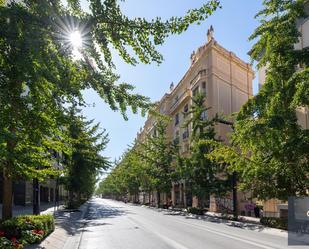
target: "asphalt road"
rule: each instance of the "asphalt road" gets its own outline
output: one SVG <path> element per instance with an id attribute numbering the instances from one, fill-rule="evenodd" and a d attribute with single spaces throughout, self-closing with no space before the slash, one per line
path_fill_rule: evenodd
<path id="1" fill-rule="evenodd" d="M 212 219 L 202 220 L 195 217 L 184 216 L 177 212 L 165 211 L 127 204 L 110 200 L 96 198 L 91 200 L 89 208 L 86 214 L 84 226 L 81 231 L 77 248 L 80 249 L 192 249 L 280 249 L 291 248 L 303 249 L 308 247 L 295 247 L 287 246 L 287 237 L 286 232 L 282 232 L 274 229 L 267 229 L 260 226 L 224 221 L 216 219 Z"/>

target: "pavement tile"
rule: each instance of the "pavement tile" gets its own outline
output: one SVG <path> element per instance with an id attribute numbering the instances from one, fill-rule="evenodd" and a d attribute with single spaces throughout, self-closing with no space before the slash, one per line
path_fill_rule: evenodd
<path id="1" fill-rule="evenodd" d="M 87 209 L 87 203 L 80 207 L 80 212 L 74 213 L 65 212 L 61 210 L 57 212 L 56 217 L 56 222 L 55 231 L 51 234 L 43 241 L 40 244 L 28 246 L 27 249 L 55 249 L 74 248 L 70 246 L 67 246 L 71 244 L 78 245 L 78 236 L 71 236 L 78 233 L 78 229 L 83 225 L 80 221 L 84 216 Z M 71 239 L 74 238 L 74 240 Z"/>

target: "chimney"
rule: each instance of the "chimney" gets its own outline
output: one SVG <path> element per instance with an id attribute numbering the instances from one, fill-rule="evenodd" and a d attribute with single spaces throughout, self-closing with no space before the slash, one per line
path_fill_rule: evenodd
<path id="1" fill-rule="evenodd" d="M 207 32 L 207 39 L 209 43 L 213 38 L 213 35 L 214 31 L 213 26 L 211 25 Z"/>
<path id="2" fill-rule="evenodd" d="M 190 58 L 191 58 L 191 64 L 193 64 L 194 63 L 196 58 L 195 59 L 196 55 L 195 57 L 195 51 L 193 51 Z"/>
<path id="3" fill-rule="evenodd" d="M 170 92 L 172 92 L 174 88 L 174 84 L 173 81 L 170 85 Z"/>

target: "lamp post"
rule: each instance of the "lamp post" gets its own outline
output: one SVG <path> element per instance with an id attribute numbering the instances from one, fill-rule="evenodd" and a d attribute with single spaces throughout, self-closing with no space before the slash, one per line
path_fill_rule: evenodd
<path id="1" fill-rule="evenodd" d="M 233 207 L 233 216 L 234 220 L 238 220 L 238 206 L 237 189 L 237 172 L 234 170 L 232 174 L 232 189 Z M 233 122 L 222 119 L 218 118 L 220 119 L 217 119 L 217 122 L 222 124 L 229 125 L 232 129 L 234 132 L 234 124 Z"/>

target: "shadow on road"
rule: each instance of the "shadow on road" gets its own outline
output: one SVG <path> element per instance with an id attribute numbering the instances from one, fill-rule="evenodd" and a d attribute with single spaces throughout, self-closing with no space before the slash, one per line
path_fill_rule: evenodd
<path id="1" fill-rule="evenodd" d="M 64 211 L 58 211 L 55 216 L 55 219 L 56 225 L 64 229 L 68 234 L 73 235 L 77 233 L 79 228 L 83 225 L 83 221 L 81 215 L 82 217 L 82 212 L 78 210 L 79 211 L 73 210 L 75 211 L 62 210 Z"/>
<path id="2" fill-rule="evenodd" d="M 243 229 L 258 231 L 261 231 L 265 229 L 265 228 L 263 225 L 251 223 L 244 222 L 238 221 L 233 221 L 226 219 L 215 217 L 207 216 L 201 217 L 203 216 L 187 216 L 184 218 L 189 219 L 194 219 L 201 220 L 207 222 L 217 223 L 224 224 L 228 226 Z"/>
<path id="3" fill-rule="evenodd" d="M 157 209 L 157 212 L 163 213 L 164 215 L 177 216 L 181 216 L 185 218 L 185 219 L 198 220 L 215 223 L 225 224 L 227 226 L 243 229 L 258 231 L 260 232 L 266 228 L 263 225 L 254 223 L 250 223 L 246 221 L 232 221 L 228 219 L 225 219 L 222 217 L 207 216 L 207 214 L 203 216 L 199 215 L 195 215 L 186 213 L 182 211 L 169 210 L 165 209 Z"/>
<path id="4" fill-rule="evenodd" d="M 68 235 L 77 235 L 81 233 L 86 226 L 98 226 L 113 225 L 105 221 L 109 218 L 113 218 L 130 213 L 122 207 L 111 207 L 106 205 L 102 205 L 102 203 L 97 203 L 94 201 L 90 201 L 81 208 L 81 210 L 63 210 L 56 212 L 55 217 L 56 225 L 61 228 L 65 230 Z"/>
<path id="5" fill-rule="evenodd" d="M 132 214 L 134 213 L 130 212 L 123 207 L 117 206 L 119 207 L 112 207 L 107 205 L 103 205 L 100 203 L 90 202 L 87 211 L 85 215 L 85 220 L 97 220 L 110 218 L 114 218 L 120 216 L 122 216 L 128 214 Z"/>

